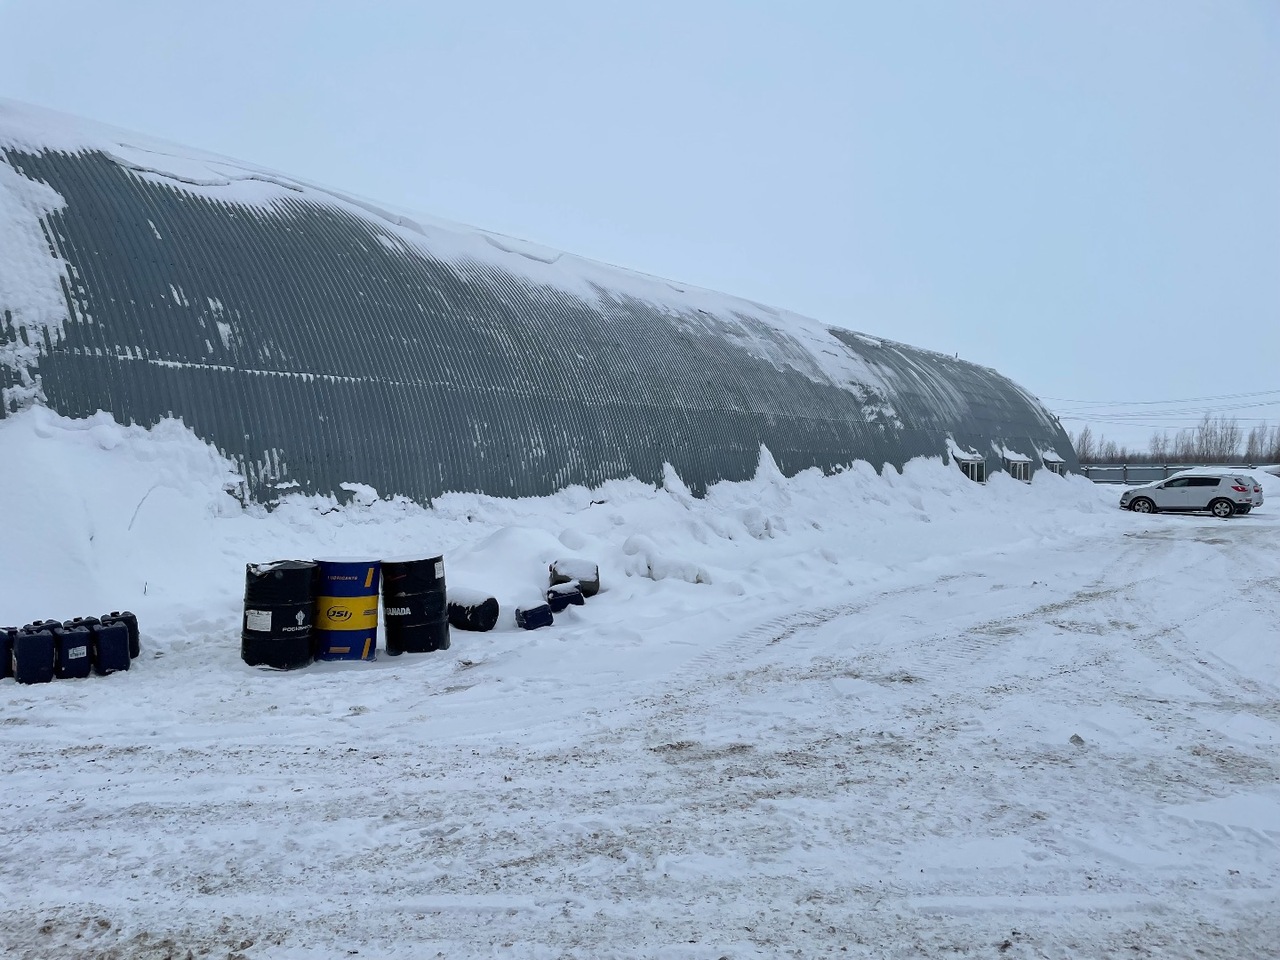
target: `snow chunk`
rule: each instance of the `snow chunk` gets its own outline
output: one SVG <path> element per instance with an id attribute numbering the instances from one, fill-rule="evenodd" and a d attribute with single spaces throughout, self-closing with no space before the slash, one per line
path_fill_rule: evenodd
<path id="1" fill-rule="evenodd" d="M 0 402 L 6 404 L 13 400 L 23 407 L 39 396 L 39 382 L 34 370 L 46 342 L 55 343 L 61 340 L 69 314 L 63 283 L 68 277 L 69 264 L 54 252 L 41 221 L 65 206 L 65 200 L 47 184 L 26 178 L 0 155 L 0 221 L 6 225 L 0 233 L 0 325 L 4 320 L 3 311 L 9 311 L 19 339 L 0 345 L 0 366 L 13 372 L 21 385 L 7 390 Z"/>
<path id="2" fill-rule="evenodd" d="M 946 444 L 949 455 L 954 459 L 960 461 L 980 461 L 986 459 L 975 450 L 961 447 L 948 435 Z"/>
<path id="3" fill-rule="evenodd" d="M 1005 460 L 1012 463 L 1022 462 L 1027 463 L 1031 463 L 1031 458 L 1015 451 L 1001 444 L 993 442 L 992 445 L 993 450 Z"/>

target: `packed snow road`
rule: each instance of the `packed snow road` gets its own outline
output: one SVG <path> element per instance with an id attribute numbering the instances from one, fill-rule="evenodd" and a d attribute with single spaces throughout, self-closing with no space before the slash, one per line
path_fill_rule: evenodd
<path id="1" fill-rule="evenodd" d="M 760 479 L 690 500 L 676 484 L 511 504 L 464 497 L 427 511 L 354 506 L 336 516 L 303 504 L 251 519 L 173 504 L 158 522 L 196 524 L 200 571 L 224 565 L 232 587 L 183 598 L 157 566 L 134 572 L 153 585 L 140 605 L 145 651 L 129 674 L 31 687 L 0 683 L 4 748 L 0 755 L 0 939 L 12 957 L 745 957 L 1269 957 L 1280 941 L 1280 517 L 1267 510 L 1242 518 L 1135 516 L 1114 509 L 1115 491 L 1045 476 L 1028 487 L 1000 477 L 980 488 L 938 464 L 914 464 L 904 474 Z M 456 634 L 449 652 L 269 674 L 239 663 L 236 562 L 340 547 L 397 551 L 428 533 L 446 547 L 452 571 L 502 575 L 512 594 L 536 582 L 535 560 L 556 549 L 600 557 L 606 590 L 544 631 Z M 86 503 L 99 537 L 123 550 L 136 495 L 111 510 Z M 121 588 L 116 570 L 84 584 L 85 591 Z M 6 596 L 0 616 L 18 616 L 21 601 Z"/>

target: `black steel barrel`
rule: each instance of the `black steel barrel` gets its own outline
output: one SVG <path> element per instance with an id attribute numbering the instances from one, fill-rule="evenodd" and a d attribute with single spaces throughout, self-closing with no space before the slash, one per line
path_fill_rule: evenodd
<path id="1" fill-rule="evenodd" d="M 427 652 L 449 649 L 450 643 L 443 556 L 424 558 L 401 558 L 382 561 L 383 612 L 385 625 L 385 648 L 390 655 L 397 655 L 406 652 Z"/>
<path id="2" fill-rule="evenodd" d="M 245 601 L 242 634 L 242 658 L 246 664 L 281 669 L 293 669 L 311 664 L 313 657 L 312 639 L 313 587 L 316 564 L 309 561 L 279 561 L 274 563 L 246 565 Z"/>
<path id="3" fill-rule="evenodd" d="M 493 630 L 499 618 L 500 608 L 497 599 L 486 593 L 463 588 L 450 589 L 448 598 L 448 613 L 450 624 L 454 629 L 482 632 Z"/>

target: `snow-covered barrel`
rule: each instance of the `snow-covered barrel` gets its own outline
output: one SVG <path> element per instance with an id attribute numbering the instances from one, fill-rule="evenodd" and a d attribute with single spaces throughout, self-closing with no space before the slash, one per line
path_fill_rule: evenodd
<path id="1" fill-rule="evenodd" d="M 317 565 L 309 561 L 280 561 L 272 563 L 247 565 L 241 651 L 245 664 L 282 669 L 292 669 L 308 665 L 313 659 L 313 583 Z M 103 622 L 124 623 L 129 636 L 129 653 L 133 655 L 136 633 L 136 622 L 133 630 L 128 630 L 130 614 L 112 614 Z"/>
<path id="2" fill-rule="evenodd" d="M 405 652 L 427 652 L 449 649 L 450 641 L 443 556 L 391 558 L 382 562 L 382 584 L 386 651 L 395 656 Z"/>
<path id="3" fill-rule="evenodd" d="M 364 558 L 317 558 L 315 618 L 316 657 L 322 660 L 374 660 L 376 655 L 378 612 L 381 564 L 379 560 Z"/>
<path id="4" fill-rule="evenodd" d="M 454 628 L 465 631 L 486 632 L 494 629 L 500 614 L 500 604 L 490 593 L 464 588 L 450 588 L 448 592 L 448 614 L 450 625 Z"/>

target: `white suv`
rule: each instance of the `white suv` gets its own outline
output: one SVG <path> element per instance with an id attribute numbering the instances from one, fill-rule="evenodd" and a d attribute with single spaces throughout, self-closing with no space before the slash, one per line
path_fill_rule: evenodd
<path id="1" fill-rule="evenodd" d="M 1252 508 L 1258 508 L 1264 503 L 1264 493 L 1262 487 L 1256 478 L 1251 475 L 1243 475 L 1243 479 L 1252 483 Z"/>
<path id="2" fill-rule="evenodd" d="M 1208 511 L 1224 520 L 1236 513 L 1248 513 L 1253 505 L 1253 481 L 1237 474 L 1202 471 L 1185 471 L 1163 480 L 1127 489 L 1120 498 L 1120 506 L 1140 513 Z"/>

